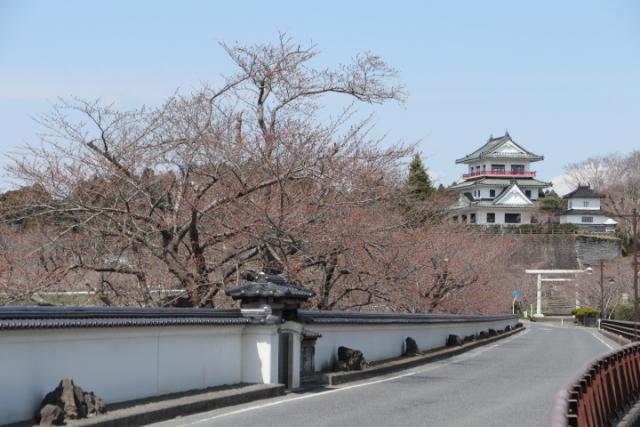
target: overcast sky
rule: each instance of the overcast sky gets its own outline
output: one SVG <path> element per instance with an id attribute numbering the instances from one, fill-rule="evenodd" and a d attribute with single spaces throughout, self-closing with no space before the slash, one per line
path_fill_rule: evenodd
<path id="1" fill-rule="evenodd" d="M 318 63 L 329 66 L 345 62 L 358 52 L 370 51 L 380 55 L 400 71 L 401 79 L 410 94 L 405 106 L 391 104 L 376 109 L 379 134 L 386 134 L 389 141 L 417 142 L 431 173 L 446 185 L 459 178 L 465 169 L 453 161 L 479 147 L 490 134 L 501 135 L 507 128 L 515 141 L 546 159 L 534 167 L 545 181 L 562 174 L 565 164 L 599 154 L 630 151 L 640 146 L 640 1 L 462 1 L 416 2 L 276 1 L 54 1 L 0 0 L 0 149 L 5 153 L 26 142 L 34 142 L 39 128 L 31 118 L 47 111 L 57 97 L 101 98 L 128 107 L 156 103 L 179 88 L 188 90 L 204 82 L 216 82 L 220 74 L 233 70 L 218 42 L 257 43 L 276 40 L 278 31 L 286 32 L 303 43 L 316 42 L 322 52 Z"/>

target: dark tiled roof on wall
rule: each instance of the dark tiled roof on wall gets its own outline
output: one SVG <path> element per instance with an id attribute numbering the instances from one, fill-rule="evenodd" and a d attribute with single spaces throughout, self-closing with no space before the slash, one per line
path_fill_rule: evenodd
<path id="1" fill-rule="evenodd" d="M 19 329 L 92 328 L 117 327 L 142 327 L 165 326 L 194 325 L 241 325 L 250 323 L 249 319 L 242 317 L 239 310 L 159 308 L 121 308 L 99 307 L 0 307 L 0 330 Z"/>
<path id="2" fill-rule="evenodd" d="M 455 315 L 420 313 L 398 313 L 376 312 L 358 312 L 336 311 L 316 311 L 298 310 L 298 320 L 304 323 L 325 324 L 424 324 L 451 323 L 463 323 L 483 321 L 495 321 L 515 319 L 517 316 L 509 315 L 489 315 L 485 316 L 477 315 Z"/>

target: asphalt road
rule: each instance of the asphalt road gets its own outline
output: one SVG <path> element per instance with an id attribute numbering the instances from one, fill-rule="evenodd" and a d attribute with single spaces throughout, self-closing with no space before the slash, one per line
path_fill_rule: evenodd
<path id="1" fill-rule="evenodd" d="M 297 426 L 407 426 L 544 426 L 548 419 L 552 400 L 556 392 L 572 378 L 591 359 L 616 347 L 615 343 L 604 338 L 592 329 L 552 326 L 537 323 L 528 325 L 526 331 L 491 345 L 479 348 L 453 358 L 387 376 L 335 388 L 303 392 L 199 414 L 162 423 L 157 426 L 272 426 L 276 427 Z"/>

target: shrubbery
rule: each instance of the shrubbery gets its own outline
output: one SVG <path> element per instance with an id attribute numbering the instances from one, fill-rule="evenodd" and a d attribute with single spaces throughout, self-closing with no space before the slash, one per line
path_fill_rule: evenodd
<path id="1" fill-rule="evenodd" d="M 518 225 L 514 224 L 508 224 L 503 226 L 499 225 L 485 225 L 483 226 L 486 231 L 494 233 L 525 234 L 576 234 L 580 228 L 575 224 L 547 224 L 536 223 L 532 224 L 522 224 Z"/>
<path id="2" fill-rule="evenodd" d="M 572 314 L 574 315 L 577 322 L 581 324 L 585 324 L 585 318 L 595 318 L 599 316 L 599 311 L 592 307 L 585 306 L 572 310 Z"/>
<path id="3" fill-rule="evenodd" d="M 634 313 L 633 304 L 624 303 L 615 307 L 614 314 L 614 319 L 617 320 L 630 321 L 634 320 Z"/>

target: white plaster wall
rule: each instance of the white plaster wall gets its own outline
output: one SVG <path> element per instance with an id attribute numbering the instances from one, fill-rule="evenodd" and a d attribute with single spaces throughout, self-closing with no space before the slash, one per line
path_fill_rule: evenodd
<path id="1" fill-rule="evenodd" d="M 568 200 L 568 209 L 593 210 L 600 210 L 600 199 L 594 198 L 572 198 Z M 588 202 L 588 206 L 584 207 L 584 202 Z"/>
<path id="2" fill-rule="evenodd" d="M 292 322 L 283 325 L 211 326 L 187 326 L 165 327 L 12 330 L 0 332 L 0 425 L 31 419 L 43 397 L 56 386 L 62 378 L 71 378 L 87 391 L 93 391 L 108 403 L 112 403 L 176 392 L 242 382 L 261 383 L 276 383 L 278 379 L 278 328 L 293 329 L 299 326 Z M 503 329 L 507 324 L 514 325 L 517 319 L 503 321 L 428 325 L 303 325 L 322 334 L 316 345 L 316 370 L 331 366 L 338 347 L 344 345 L 362 350 L 368 360 L 374 361 L 398 356 L 402 353 L 405 337 L 412 336 L 422 350 L 444 346 L 449 334 L 468 335 L 492 328 Z M 299 347 L 294 366 L 298 367 Z"/>
<path id="3" fill-rule="evenodd" d="M 71 378 L 87 391 L 93 391 L 108 403 L 112 403 L 164 394 L 242 382 L 242 326 L 216 327 L 179 326 L 156 328 L 114 328 L 0 331 L 0 425 L 32 418 L 35 410 L 46 393 L 54 389 L 62 378 Z"/>
<path id="4" fill-rule="evenodd" d="M 344 346 L 361 350 L 368 361 L 377 361 L 401 356 L 404 346 L 405 340 L 408 336 L 415 339 L 421 351 L 437 348 L 445 345 L 449 334 L 455 334 L 463 337 L 491 329 L 503 329 L 508 325 L 514 326 L 517 322 L 517 318 L 503 321 L 469 323 L 413 325 L 369 325 L 365 324 L 335 325 L 308 325 L 308 329 L 322 333 L 322 337 L 317 340 L 315 351 L 315 367 L 316 371 L 330 370 L 337 356 L 337 347 Z"/>
<path id="5" fill-rule="evenodd" d="M 476 215 L 476 224 L 489 225 L 505 225 L 505 212 L 510 213 L 521 213 L 521 224 L 530 224 L 532 215 L 530 211 L 519 211 L 518 209 L 508 210 L 497 209 L 493 210 L 489 209 L 478 209 L 475 211 Z M 495 213 L 495 223 L 486 223 L 486 216 L 487 212 L 491 212 Z M 469 212 L 466 216 L 470 217 Z M 458 215 L 459 219 L 461 216 L 459 213 Z M 512 225 L 518 225 L 517 223 Z"/>
<path id="6" fill-rule="evenodd" d="M 243 382 L 252 383 L 277 383 L 278 379 L 278 335 L 276 326 L 254 326 L 246 328 L 242 337 L 242 373 L 241 377 Z"/>
<path id="7" fill-rule="evenodd" d="M 599 215 L 595 215 L 585 214 L 583 215 L 564 215 L 560 216 L 560 223 L 562 224 L 569 223 L 573 224 L 596 225 L 603 225 L 608 218 L 605 216 Z M 593 222 L 587 223 L 588 222 L 582 223 L 582 216 L 589 216 L 593 217 Z"/>

